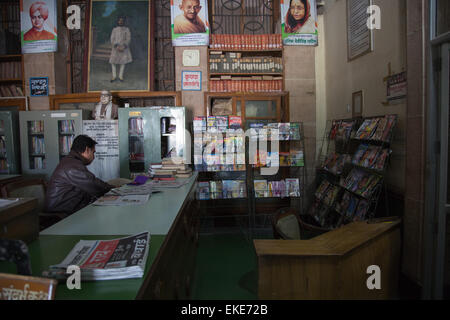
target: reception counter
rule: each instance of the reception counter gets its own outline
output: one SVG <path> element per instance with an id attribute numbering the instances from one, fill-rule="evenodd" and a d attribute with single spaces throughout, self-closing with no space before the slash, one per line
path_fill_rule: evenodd
<path id="1" fill-rule="evenodd" d="M 112 239 L 149 230 L 151 237 L 148 257 L 143 278 L 100 281 L 82 282 L 80 290 L 69 290 L 64 281 L 57 286 L 55 299 L 185 299 L 189 297 L 193 274 L 195 254 L 198 238 L 198 224 L 195 195 L 197 173 L 188 179 L 188 183 L 179 188 L 167 189 L 160 193 L 153 194 L 146 204 L 138 206 L 106 207 L 90 205 L 77 212 L 49 228 L 41 232 L 38 239 L 29 244 L 33 276 L 42 276 L 42 271 L 47 270 L 49 266 L 61 262 L 77 242 L 82 239 Z M 0 262 L 0 272 L 15 273 L 15 267 L 10 263 Z"/>
<path id="2" fill-rule="evenodd" d="M 400 231 L 400 220 L 395 221 L 377 223 L 355 222 L 338 229 L 331 231 L 309 240 L 253 240 L 258 260 L 258 299 L 392 299 L 397 298 L 401 240 Z M 379 266 L 380 289 L 372 287 L 376 282 L 376 275 L 372 269 L 367 269 L 372 266 Z"/>

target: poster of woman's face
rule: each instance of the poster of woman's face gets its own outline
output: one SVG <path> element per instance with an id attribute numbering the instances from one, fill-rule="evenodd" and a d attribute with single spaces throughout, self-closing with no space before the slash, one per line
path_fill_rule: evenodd
<path id="1" fill-rule="evenodd" d="M 21 29 L 22 51 L 24 53 L 55 52 L 57 49 L 56 4 L 56 0 L 21 0 Z"/>
<path id="2" fill-rule="evenodd" d="M 317 17 L 316 0 L 281 0 L 281 8 L 282 34 L 284 44 L 291 45 L 317 45 Z"/>
<path id="3" fill-rule="evenodd" d="M 115 1 L 91 0 L 91 17 L 90 22 L 88 74 L 88 91 L 95 92 L 103 90 L 118 91 L 150 91 L 150 76 L 153 71 L 150 64 L 151 59 L 150 32 L 150 0 L 121 0 Z"/>

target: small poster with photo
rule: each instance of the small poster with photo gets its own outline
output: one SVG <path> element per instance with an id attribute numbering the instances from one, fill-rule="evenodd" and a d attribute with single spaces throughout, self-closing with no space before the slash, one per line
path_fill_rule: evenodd
<path id="1" fill-rule="evenodd" d="M 205 46 L 209 45 L 209 39 L 210 29 L 208 19 L 208 4 L 206 0 L 175 0 L 170 2 L 171 4 L 171 19 L 172 41 L 172 46 Z"/>

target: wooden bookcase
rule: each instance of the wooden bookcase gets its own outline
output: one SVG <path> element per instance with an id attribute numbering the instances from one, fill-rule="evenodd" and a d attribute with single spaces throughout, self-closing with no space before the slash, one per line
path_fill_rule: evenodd
<path id="1" fill-rule="evenodd" d="M 23 97 L 25 92 L 24 70 L 23 67 L 23 56 L 20 54 L 13 55 L 0 55 L 0 95 L 3 97 Z"/>
<path id="2" fill-rule="evenodd" d="M 208 90 L 211 92 L 242 92 L 267 93 L 281 92 L 285 89 L 284 82 L 284 70 L 283 51 L 281 40 L 276 34 L 271 34 L 267 35 L 215 35 L 208 51 Z"/>

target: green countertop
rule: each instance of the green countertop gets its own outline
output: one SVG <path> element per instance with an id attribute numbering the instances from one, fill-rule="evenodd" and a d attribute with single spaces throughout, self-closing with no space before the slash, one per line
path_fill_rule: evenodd
<path id="1" fill-rule="evenodd" d="M 57 287 L 55 299 L 60 300 L 70 299 L 77 300 L 128 300 L 135 299 L 138 292 L 166 236 L 156 235 L 151 235 L 149 251 L 144 276 L 141 278 L 99 281 L 82 282 L 80 290 L 75 289 L 69 290 L 66 285 L 65 281 L 60 282 Z M 41 277 L 43 271 L 47 270 L 50 265 L 57 264 L 61 262 L 79 240 L 104 240 L 124 237 L 122 235 L 98 236 L 94 235 L 88 236 L 72 235 L 68 236 L 54 235 L 42 235 L 29 245 L 33 276 Z M 16 273 L 16 268 L 13 263 L 5 262 L 0 262 L 0 272 L 5 273 Z"/>
<path id="2" fill-rule="evenodd" d="M 123 206 L 96 206 L 90 205 L 80 210 L 52 226 L 42 231 L 40 235 L 113 235 L 120 234 L 131 235 L 146 231 L 149 231 L 151 235 L 166 235 L 178 213 L 179 213 L 185 200 L 196 180 L 198 174 L 194 173 L 192 177 L 188 178 L 189 182 L 179 188 L 167 189 L 160 193 L 152 194 L 147 203 L 143 205 Z"/>

